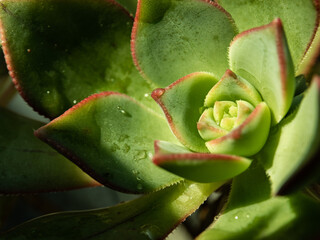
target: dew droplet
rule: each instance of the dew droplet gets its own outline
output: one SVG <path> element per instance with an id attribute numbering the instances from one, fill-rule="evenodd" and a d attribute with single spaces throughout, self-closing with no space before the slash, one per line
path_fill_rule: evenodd
<path id="1" fill-rule="evenodd" d="M 145 235 L 151 240 L 157 239 L 160 237 L 158 236 L 160 231 L 159 227 L 158 227 L 154 225 L 152 225 L 146 224 L 141 227 L 141 233 Z"/>
<path id="2" fill-rule="evenodd" d="M 125 144 L 123 148 L 123 150 L 126 154 L 127 153 L 130 151 L 130 146 L 127 144 Z"/>
<path id="3" fill-rule="evenodd" d="M 73 104 L 76 104 L 78 102 L 75 100 L 73 100 Z"/>
<path id="4" fill-rule="evenodd" d="M 138 161 L 143 159 L 147 158 L 147 154 L 146 151 L 142 150 L 141 151 L 137 151 L 136 155 L 134 156 L 134 160 Z"/>
<path id="5" fill-rule="evenodd" d="M 132 115 L 119 106 L 118 105 L 117 110 L 126 117 L 132 117 Z"/>
<path id="6" fill-rule="evenodd" d="M 48 94 L 50 94 L 50 91 L 48 90 L 45 92 Z"/>
<path id="7" fill-rule="evenodd" d="M 27 49 L 27 52 L 30 53 L 31 51 L 31 49 Z"/>
<path id="8" fill-rule="evenodd" d="M 120 141 L 118 142 L 122 142 L 128 138 L 130 137 L 127 135 L 121 135 L 118 140 Z"/>
<path id="9" fill-rule="evenodd" d="M 112 144 L 110 151 L 111 149 L 111 152 L 115 152 L 121 148 L 116 144 L 114 144 L 116 143 Z"/>
<path id="10" fill-rule="evenodd" d="M 144 96 L 144 97 L 148 98 L 146 97 L 149 97 L 149 94 L 147 93 L 145 93 Z"/>
<path id="11" fill-rule="evenodd" d="M 238 218 L 238 216 L 233 217 L 237 220 Z"/>
<path id="12" fill-rule="evenodd" d="M 152 159 L 153 157 L 153 153 L 152 152 L 148 152 L 148 154 L 147 154 L 149 159 Z"/>
<path id="13" fill-rule="evenodd" d="M 189 199 L 189 197 L 185 195 L 181 195 L 181 196 L 177 198 L 177 201 L 181 203 L 186 203 Z"/>

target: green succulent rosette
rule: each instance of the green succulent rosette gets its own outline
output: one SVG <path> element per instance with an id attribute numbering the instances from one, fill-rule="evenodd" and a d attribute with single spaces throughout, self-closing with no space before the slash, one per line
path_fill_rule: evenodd
<path id="1" fill-rule="evenodd" d="M 226 180 L 245 170 L 251 164 L 249 158 L 259 153 L 267 141 L 271 127 L 279 123 L 287 113 L 291 105 L 294 96 L 295 84 L 294 69 L 282 24 L 280 19 L 276 19 L 269 24 L 243 32 L 235 37 L 229 48 L 229 68 L 218 82 L 213 74 L 206 72 L 199 72 L 190 74 L 178 80 L 166 88 L 155 89 L 152 96 L 162 108 L 166 116 L 173 133 L 190 152 L 188 157 L 177 153 L 170 154 L 166 153 L 159 153 L 155 155 L 154 162 L 158 165 L 185 178 L 200 182 Z M 197 165 L 203 165 L 209 169 L 207 177 L 204 177 L 206 171 L 196 171 Z M 193 170 L 188 172 L 185 168 L 189 168 L 193 164 Z M 223 177 L 218 173 L 222 171 L 226 174 Z M 208 157 L 199 159 L 201 155 L 206 155 Z"/>

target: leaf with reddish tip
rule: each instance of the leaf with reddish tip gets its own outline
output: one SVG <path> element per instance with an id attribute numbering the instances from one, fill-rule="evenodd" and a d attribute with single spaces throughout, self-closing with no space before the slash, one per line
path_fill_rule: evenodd
<path id="1" fill-rule="evenodd" d="M 317 72 L 319 75 L 319 70 L 315 68 L 320 68 L 318 67 L 320 66 L 316 65 L 318 57 L 319 57 L 320 53 L 320 24 L 319 26 L 320 18 L 320 5 L 319 1 L 314 1 L 317 2 L 317 7 L 319 12 L 318 15 L 318 26 L 315 32 L 314 31 L 314 36 L 310 45 L 299 65 L 297 70 L 297 74 L 302 74 L 309 78 L 308 79 L 312 78 L 312 75 L 315 69 Z"/>
<path id="2" fill-rule="evenodd" d="M 262 100 L 260 95 L 254 87 L 248 82 L 239 76 L 236 76 L 231 70 L 227 70 L 224 75 L 218 83 L 211 89 L 206 97 L 204 104 L 207 107 L 212 107 L 216 101 L 223 101 L 227 100 L 229 101 L 244 100 L 249 102 L 255 106 L 259 104 Z"/>
<path id="3" fill-rule="evenodd" d="M 174 144 L 171 144 L 157 141 L 155 144 L 156 151 L 152 161 L 157 165 L 173 173 L 190 180 L 198 182 L 207 183 L 212 182 L 225 181 L 245 171 L 251 165 L 251 160 L 246 158 L 232 155 L 201 153 L 194 153 Z"/>
<path id="4" fill-rule="evenodd" d="M 181 1 L 167 0 L 140 0 L 138 3 L 138 8 L 135 20 L 132 37 L 132 50 L 135 63 L 145 77 L 149 80 L 155 83 L 160 87 L 165 87 L 180 78 L 193 72 L 205 71 L 213 73 L 215 77 L 219 79 L 228 67 L 227 54 L 227 50 L 230 43 L 237 32 L 234 26 L 233 21 L 228 13 L 214 2 L 203 0 L 185 0 Z"/>
<path id="5" fill-rule="evenodd" d="M 108 90 L 120 92 L 130 95 L 150 106 L 155 106 L 150 96 L 146 97 L 154 88 L 145 82 L 133 64 L 130 49 L 130 41 L 133 19 L 121 6 L 111 0 L 26 0 L 3 0 L 1 4 L 0 12 L 3 46 L 8 67 L 16 85 L 24 99 L 36 110 L 50 118 L 57 117 L 76 103 L 92 94 Z"/>
<path id="6" fill-rule="evenodd" d="M 211 153 L 230 154 L 238 155 L 243 156 L 251 156 L 259 152 L 267 140 L 270 128 L 270 111 L 268 107 L 264 101 L 257 106 L 241 125 L 231 130 L 228 134 L 216 139 L 205 142 L 207 147 Z"/>
<path id="7" fill-rule="evenodd" d="M 0 193 L 5 194 L 32 193 L 54 191 L 60 191 L 84 187 L 95 186 L 100 185 L 67 159 L 37 139 L 33 134 L 33 130 L 43 125 L 42 123 L 22 117 L 0 108 L 0 162 Z"/>
<path id="8" fill-rule="evenodd" d="M 229 12 L 235 20 L 235 22 L 240 32 L 256 27 L 267 24 L 276 18 L 280 18 L 282 20 L 288 41 L 289 46 L 292 56 L 295 68 L 301 73 L 297 68 L 308 49 L 313 51 L 314 47 L 310 47 L 310 43 L 318 45 L 319 40 L 314 39 L 315 32 L 319 25 L 319 0 L 286 0 L 250 1 L 246 0 L 242 1 L 228 0 L 218 0 L 217 2 Z"/>
<path id="9" fill-rule="evenodd" d="M 172 184 L 182 179 L 169 173 L 151 164 L 151 159 L 153 151 L 153 141 L 157 139 L 176 142 L 175 138 L 172 134 L 165 119 L 161 116 L 140 104 L 131 98 L 122 94 L 111 92 L 106 92 L 99 94 L 95 94 L 76 105 L 61 116 L 35 132 L 36 136 L 46 142 L 80 166 L 85 171 L 100 182 L 120 191 L 138 193 L 143 193 L 156 190 Z"/>
<path id="10" fill-rule="evenodd" d="M 283 193 L 288 191 L 292 191 L 298 189 L 308 180 L 316 178 L 319 174 L 319 156 L 315 156 L 320 147 L 320 139 L 319 135 L 320 129 L 320 77 L 315 77 L 309 89 L 301 96 L 297 96 L 289 115 L 277 126 L 271 130 L 269 138 L 266 145 L 258 155 L 264 166 L 272 184 L 272 193 L 276 195 L 279 191 Z"/>
<path id="11" fill-rule="evenodd" d="M 266 102 L 270 109 L 272 114 L 273 123 L 277 123 L 285 116 L 291 105 L 295 89 L 294 69 L 280 19 L 276 19 L 271 23 L 267 25 L 249 30 L 238 35 L 232 42 L 229 50 L 230 66 L 231 70 L 244 78 L 252 84 L 260 93 L 264 101 Z"/>
<path id="12" fill-rule="evenodd" d="M 208 73 L 193 73 L 180 79 L 164 89 L 157 89 L 153 91 L 152 96 L 162 108 L 173 132 L 182 144 L 193 151 L 198 152 L 208 152 L 204 141 L 200 136 L 197 130 L 197 122 L 201 114 L 201 110 L 203 106 L 205 97 L 209 91 L 217 81 L 213 75 Z"/>
<path id="13" fill-rule="evenodd" d="M 173 229 L 176 226 L 183 221 L 202 204 L 210 194 L 220 186 L 218 183 L 208 184 L 199 184 L 183 181 L 182 183 L 166 188 L 160 191 L 151 193 L 140 198 L 129 202 L 123 203 L 113 207 L 87 211 L 67 212 L 48 215 L 32 220 L 17 227 L 8 232 L 1 235 L 1 239 L 15 239 L 23 237 L 27 239 L 104 239 L 139 240 L 164 239 Z"/>

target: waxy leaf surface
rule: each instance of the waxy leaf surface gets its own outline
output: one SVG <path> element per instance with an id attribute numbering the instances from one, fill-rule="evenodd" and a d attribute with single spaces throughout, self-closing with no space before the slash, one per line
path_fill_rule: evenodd
<path id="1" fill-rule="evenodd" d="M 183 145 L 195 152 L 209 152 L 205 145 L 205 141 L 200 136 L 197 129 L 197 122 L 201 114 L 201 110 L 203 106 L 205 97 L 209 91 L 217 81 L 213 75 L 208 73 L 193 73 L 180 79 L 164 89 L 160 88 L 153 91 L 152 96 L 162 108 L 173 132 Z"/>
<path id="2" fill-rule="evenodd" d="M 227 50 L 230 43 L 237 32 L 232 19 L 228 13 L 214 2 L 202 0 L 185 0 L 181 1 L 173 0 L 141 0 L 137 2 L 139 3 L 132 36 L 132 50 L 136 65 L 147 79 L 155 83 L 160 87 L 165 87 L 180 78 L 193 72 L 205 71 L 213 73 L 216 78 L 220 78 L 228 67 L 227 54 Z"/>
<path id="3" fill-rule="evenodd" d="M 216 184 L 199 184 L 187 182 L 183 182 L 157 192 L 152 193 L 135 200 L 112 207 L 108 208 L 88 211 L 76 212 L 68 212 L 48 215 L 34 220 L 19 226 L 1 237 L 1 239 L 63 239 L 117 239 L 126 240 L 137 239 L 141 240 L 160 239 L 164 239 L 169 233 L 176 226 L 200 206 L 212 191 L 216 190 L 220 185 Z"/>
<path id="4" fill-rule="evenodd" d="M 303 196 L 290 196 L 288 197 L 278 197 L 269 199 L 265 201 L 229 211 L 221 216 L 217 222 L 213 226 L 213 228 L 207 230 L 200 235 L 196 240 L 235 240 L 258 239 L 290 239 L 294 240 L 307 239 L 316 239 L 319 233 L 318 220 L 320 213 L 319 204 Z"/>
<path id="5" fill-rule="evenodd" d="M 316 76 L 308 90 L 301 96 L 297 96 L 290 114 L 277 126 L 271 130 L 269 138 L 266 145 L 259 154 L 259 158 L 264 165 L 272 183 L 272 193 L 274 194 L 278 193 L 285 184 L 292 181 L 291 185 L 299 186 L 298 182 L 303 182 L 305 178 L 310 178 L 319 176 L 319 162 L 317 157 L 312 156 L 319 150 L 320 142 L 319 131 L 320 133 L 320 78 Z M 303 171 L 304 168 L 305 173 L 299 177 L 295 176 L 297 174 Z"/>
<path id="6" fill-rule="evenodd" d="M 288 41 L 289 47 L 292 55 L 294 66 L 297 67 L 300 63 L 305 53 L 314 37 L 314 31 L 318 28 L 319 22 L 319 0 L 281 0 L 255 1 L 241 0 L 237 1 L 231 0 L 218 0 L 217 2 L 231 14 L 240 32 L 256 27 L 267 24 L 276 18 L 280 18 L 282 20 Z"/>
<path id="7" fill-rule="evenodd" d="M 154 165 L 151 161 L 153 150 L 153 143 L 156 139 L 176 142 L 176 138 L 172 135 L 164 117 L 145 107 L 126 95 L 110 92 L 107 92 L 99 94 L 93 95 L 76 105 L 61 116 L 35 132 L 38 137 L 48 143 L 77 164 L 85 171 L 95 179 L 104 184 L 120 191 L 137 193 L 150 192 L 167 186 L 181 180 L 182 179 L 161 169 Z"/>
<path id="8" fill-rule="evenodd" d="M 37 111 L 50 118 L 57 117 L 76 103 L 92 94 L 108 90 L 125 93 L 150 105 L 154 104 L 150 96 L 146 97 L 152 88 L 140 76 L 133 63 L 130 51 L 130 39 L 133 19 L 121 6 L 110 0 L 99 0 L 95 1 L 87 0 L 6 0 L 1 2 L 0 16 L 2 33 L 3 47 L 10 74 L 24 99 Z"/>
<path id="9" fill-rule="evenodd" d="M 234 240 L 257 239 L 291 239 L 295 240 L 306 239 L 315 239 L 319 234 L 318 220 L 320 213 L 320 207 L 318 203 L 301 194 L 290 195 L 285 197 L 275 197 L 271 198 L 270 188 L 270 184 L 262 166 L 257 162 L 253 162 L 249 169 L 234 179 L 229 201 L 225 212 L 205 231 L 196 240 Z"/>
<path id="10" fill-rule="evenodd" d="M 43 125 L 42 123 L 22 117 L 0 108 L 0 193 L 16 194 L 19 193 L 31 193 L 51 191 L 59 191 L 83 187 L 94 186 L 100 185 L 70 161 L 42 142 L 33 135 L 33 131 Z"/>
<path id="11" fill-rule="evenodd" d="M 163 143 L 157 141 L 155 147 L 156 151 L 153 160 L 155 164 L 171 172 L 180 176 L 193 181 L 206 183 L 211 182 L 225 181 L 233 177 L 246 170 L 251 165 L 251 160 L 238 156 L 218 154 L 186 152 L 188 151 L 186 149 L 180 150 L 180 146 L 171 145 L 172 152 L 168 152 L 168 143 L 165 144 L 165 149 L 161 149 Z"/>
<path id="12" fill-rule="evenodd" d="M 320 14 L 319 12 L 318 15 L 318 26 L 315 32 L 314 33 L 314 37 L 310 45 L 308 50 L 305 54 L 297 70 L 297 75 L 302 74 L 303 74 L 309 79 L 307 80 L 311 79 L 313 74 L 315 73 L 319 74 L 319 68 L 317 62 L 318 57 L 320 54 L 320 23 L 319 25 L 320 19 Z M 315 1 L 317 2 L 318 10 L 320 13 L 320 1 Z"/>
<path id="13" fill-rule="evenodd" d="M 249 81 L 260 93 L 262 98 L 266 102 L 270 109 L 272 114 L 273 122 L 277 123 L 284 117 L 291 105 L 295 89 L 294 69 L 284 33 L 281 21 L 280 19 L 275 19 L 274 21 L 267 25 L 249 30 L 238 35 L 231 44 L 229 49 L 230 67 L 232 71 Z"/>

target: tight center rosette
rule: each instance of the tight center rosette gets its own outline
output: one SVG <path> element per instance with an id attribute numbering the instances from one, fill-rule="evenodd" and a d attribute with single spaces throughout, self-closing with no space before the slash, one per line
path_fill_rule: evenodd
<path id="1" fill-rule="evenodd" d="M 262 147 L 267 139 L 268 134 L 270 127 L 270 112 L 266 103 L 262 101 L 260 95 L 250 83 L 243 79 L 237 76 L 229 70 L 228 70 L 220 81 L 210 90 L 205 99 L 204 106 L 204 110 L 197 124 L 198 131 L 200 135 L 205 141 L 206 148 L 212 153 L 234 154 L 244 156 L 250 156 L 258 152 Z"/>
<path id="2" fill-rule="evenodd" d="M 275 20 L 269 24 L 243 32 L 236 36 L 230 44 L 228 55 L 229 61 L 229 68 L 220 79 L 217 74 L 206 72 L 195 72 L 181 78 L 167 87 L 154 90 L 152 96 L 162 108 L 172 131 L 182 145 L 171 143 L 165 143 L 158 140 L 155 144 L 155 154 L 153 158 L 154 163 L 171 172 L 188 179 L 201 182 L 220 181 L 233 177 L 242 172 L 250 165 L 251 161 L 265 146 L 271 127 L 277 125 L 287 114 L 293 99 L 295 88 L 294 68 L 280 18 Z"/>

